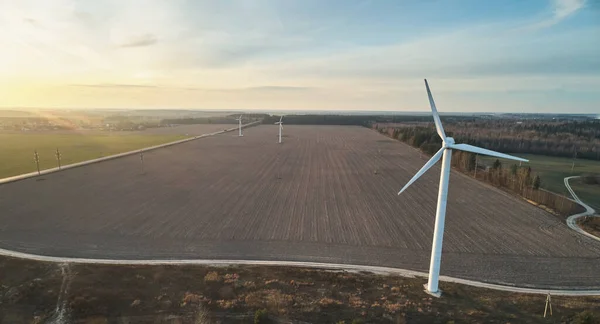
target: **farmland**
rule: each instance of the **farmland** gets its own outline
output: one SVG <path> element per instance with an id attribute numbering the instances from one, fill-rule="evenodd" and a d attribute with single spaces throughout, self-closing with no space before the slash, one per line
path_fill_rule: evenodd
<path id="1" fill-rule="evenodd" d="M 0 247 L 23 252 L 55 256 L 124 259 L 238 259 L 308 261 L 388 266 L 426 271 L 429 260 L 439 173 L 439 165 L 433 168 L 400 197 L 395 194 L 423 164 L 418 151 L 363 127 L 284 126 L 284 144 L 276 144 L 277 127 L 268 125 L 246 129 L 244 138 L 226 133 L 146 153 L 144 173 L 140 169 L 138 156 L 126 157 L 7 184 L 0 188 L 0 233 Z M 600 287 L 600 244 L 574 233 L 558 218 L 515 197 L 458 173 L 453 173 L 450 188 L 441 275 L 527 286 L 550 287 Z"/>
<path id="2" fill-rule="evenodd" d="M 40 162 L 40 169 L 47 169 L 57 167 L 55 152 L 58 147 L 61 153 L 61 161 L 63 165 L 92 159 L 174 141 L 190 136 L 199 135 L 233 127 L 233 125 L 187 125 L 185 126 L 147 129 L 143 131 L 117 132 L 87 131 L 54 131 L 6 132 L 0 133 L 0 152 L 2 152 L 2 162 L 0 166 L 0 178 L 8 177 L 16 175 L 36 171 L 36 166 L 34 160 L 34 150 L 38 151 Z"/>

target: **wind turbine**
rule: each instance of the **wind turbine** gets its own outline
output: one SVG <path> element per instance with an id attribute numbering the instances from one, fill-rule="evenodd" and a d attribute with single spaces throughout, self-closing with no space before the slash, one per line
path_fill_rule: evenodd
<path id="1" fill-rule="evenodd" d="M 281 116 L 279 122 L 274 123 L 279 125 L 279 138 L 278 143 L 282 143 L 282 131 L 283 125 L 282 120 L 283 116 Z"/>
<path id="2" fill-rule="evenodd" d="M 242 115 L 239 115 L 241 116 L 237 119 L 234 120 L 240 121 L 239 122 L 239 137 L 242 137 L 243 136 L 242 131 Z"/>
<path id="3" fill-rule="evenodd" d="M 427 81 L 425 78 L 425 83 L 436 129 L 438 134 L 442 140 L 442 147 L 413 177 L 400 191 L 398 195 L 403 192 L 437 162 L 442 158 L 442 162 L 436 214 L 428 281 L 426 288 L 427 293 L 440 297 L 441 293 L 438 289 L 440 266 L 445 217 L 449 182 L 451 167 L 452 149 L 454 149 L 501 158 L 527 162 L 528 160 L 466 144 L 455 144 L 454 139 L 446 136 Z"/>

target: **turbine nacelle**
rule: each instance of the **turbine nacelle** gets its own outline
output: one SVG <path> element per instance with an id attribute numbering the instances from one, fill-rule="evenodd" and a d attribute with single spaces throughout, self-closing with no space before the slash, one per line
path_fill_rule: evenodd
<path id="1" fill-rule="evenodd" d="M 447 138 L 443 140 L 444 146 L 444 148 L 451 148 L 450 146 L 454 145 L 455 143 L 454 139 L 451 137 L 447 137 Z"/>

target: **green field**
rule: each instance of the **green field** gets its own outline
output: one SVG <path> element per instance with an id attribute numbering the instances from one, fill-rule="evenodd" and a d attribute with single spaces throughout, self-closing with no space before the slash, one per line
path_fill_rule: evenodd
<path id="1" fill-rule="evenodd" d="M 597 214 L 600 213 L 600 185 L 596 184 L 597 185 L 590 185 L 582 183 L 579 179 L 572 179 L 570 182 L 571 187 L 582 201 L 588 204 L 595 209 Z"/>
<path id="2" fill-rule="evenodd" d="M 583 160 L 581 159 L 575 160 L 575 164 L 572 173 L 571 171 L 573 159 L 529 154 L 513 154 L 530 160 L 530 163 L 523 163 L 523 165 L 530 165 L 533 171 L 540 175 L 542 181 L 541 187 L 548 190 L 571 197 L 564 184 L 564 177 L 586 174 L 600 174 L 600 161 Z M 586 185 L 576 179 L 570 181 L 571 186 L 581 200 L 589 204 L 597 210 L 600 210 L 600 185 Z M 479 156 L 479 161 L 485 161 L 486 164 L 491 165 L 496 158 L 485 157 Z M 508 168 L 514 161 L 500 159 L 504 168 Z"/>
<path id="3" fill-rule="evenodd" d="M 61 165 L 74 163 L 137 149 L 165 143 L 185 138 L 181 135 L 155 135 L 147 134 L 141 135 L 88 134 L 84 135 L 75 132 L 71 133 L 20 133 L 0 134 L 0 150 L 1 154 L 0 171 L 0 178 L 18 175 L 35 171 L 34 150 L 38 152 L 41 170 L 57 167 L 57 161 L 55 153 L 57 148 L 61 151 Z"/>

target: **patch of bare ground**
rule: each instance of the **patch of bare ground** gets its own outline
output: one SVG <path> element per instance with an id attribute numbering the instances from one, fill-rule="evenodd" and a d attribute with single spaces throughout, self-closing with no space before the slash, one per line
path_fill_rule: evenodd
<path id="1" fill-rule="evenodd" d="M 67 293 L 60 291 L 64 273 L 58 265 L 3 257 L 0 261 L 0 323 L 46 323 L 56 316 L 58 297 L 62 295 L 65 307 L 64 314 L 70 323 L 252 323 L 256 314 L 260 323 L 520 323 L 598 323 L 600 297 L 552 297 L 553 315 L 543 319 L 546 296 L 508 293 L 447 283 L 440 284 L 444 294 L 442 298 L 433 298 L 422 291 L 424 279 L 419 279 L 361 273 L 335 272 L 322 270 L 282 267 L 242 266 L 230 267 L 69 265 L 70 287 Z"/>
<path id="2" fill-rule="evenodd" d="M 578 225 L 585 231 L 597 237 L 600 237 L 600 215 L 594 215 L 596 216 L 591 216 L 579 218 L 577 221 Z"/>

